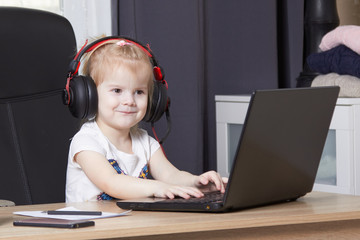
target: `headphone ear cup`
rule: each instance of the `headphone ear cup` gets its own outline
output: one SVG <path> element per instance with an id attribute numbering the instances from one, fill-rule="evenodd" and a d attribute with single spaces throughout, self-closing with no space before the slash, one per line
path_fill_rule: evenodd
<path id="1" fill-rule="evenodd" d="M 85 76 L 77 76 L 70 80 L 69 90 L 70 96 L 70 102 L 68 106 L 70 111 L 74 117 L 84 119 L 88 119 L 92 118 L 96 115 L 98 104 L 98 100 L 97 89 L 95 84 L 91 77 Z"/>
<path id="2" fill-rule="evenodd" d="M 155 122 L 159 120 L 166 111 L 167 109 L 168 96 L 167 95 L 167 90 L 166 85 L 159 81 L 154 80 L 154 87 L 152 100 L 148 107 L 147 112 L 143 120 L 147 122 Z"/>

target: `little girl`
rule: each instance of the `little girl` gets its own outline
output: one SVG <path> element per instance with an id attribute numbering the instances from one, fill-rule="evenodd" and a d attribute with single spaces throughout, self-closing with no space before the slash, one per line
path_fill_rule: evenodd
<path id="1" fill-rule="evenodd" d="M 98 108 L 95 118 L 84 123 L 80 130 L 73 138 L 70 146 L 67 171 L 66 202 L 76 202 L 111 199 L 127 199 L 147 197 L 173 198 L 177 196 L 184 198 L 197 197 L 202 197 L 205 190 L 213 189 L 224 192 L 227 179 L 222 179 L 218 173 L 210 171 L 198 176 L 177 169 L 169 162 L 163 153 L 158 142 L 147 134 L 147 132 L 137 127 L 138 123 L 144 118 L 153 91 L 154 77 L 152 64 L 144 49 L 126 39 L 113 39 L 103 43 L 88 53 L 83 69 L 84 74 L 91 77 L 96 84 L 98 96 Z M 154 179 L 146 179 L 149 172 Z"/>

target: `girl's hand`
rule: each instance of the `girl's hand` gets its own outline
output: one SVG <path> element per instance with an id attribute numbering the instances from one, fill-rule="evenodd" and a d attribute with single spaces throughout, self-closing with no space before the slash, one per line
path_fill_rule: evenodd
<path id="1" fill-rule="evenodd" d="M 196 197 L 197 198 L 202 197 L 205 195 L 198 189 L 193 187 L 181 186 L 167 184 L 159 181 L 153 195 L 155 197 L 174 199 L 177 196 L 186 199 L 188 199 L 192 197 Z"/>
<path id="2" fill-rule="evenodd" d="M 228 181 L 228 178 L 222 178 L 219 173 L 218 173 L 214 171 L 210 171 L 202 174 L 196 177 L 195 182 L 195 186 L 201 190 L 202 192 L 219 191 L 222 193 L 226 192 L 225 191 L 226 185 Z"/>

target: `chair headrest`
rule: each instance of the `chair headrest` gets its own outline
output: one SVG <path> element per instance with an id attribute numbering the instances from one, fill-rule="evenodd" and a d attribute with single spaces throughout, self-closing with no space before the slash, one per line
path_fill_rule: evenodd
<path id="1" fill-rule="evenodd" d="M 76 43 L 74 33 L 71 25 L 67 19 L 59 15 L 52 13 L 39 10 L 11 7 L 0 7 L 0 29 L 1 33 L 0 42 L 0 99 L 8 99 L 44 93 L 51 91 L 62 89 L 65 85 L 68 65 L 76 52 Z"/>

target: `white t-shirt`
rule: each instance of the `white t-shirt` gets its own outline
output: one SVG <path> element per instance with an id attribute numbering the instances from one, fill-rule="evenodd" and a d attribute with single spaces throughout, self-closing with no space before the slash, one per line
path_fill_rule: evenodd
<path id="1" fill-rule="evenodd" d="M 122 173 L 139 178 L 147 168 L 148 162 L 153 154 L 159 149 L 160 145 L 155 139 L 149 136 L 145 130 L 139 129 L 134 132 L 131 132 L 132 146 L 132 150 L 134 154 L 129 154 L 118 150 L 101 131 L 95 121 L 91 121 L 84 124 L 79 131 L 73 138 L 71 142 L 68 159 L 66 187 L 66 202 L 72 202 L 95 201 L 104 192 L 98 188 L 90 181 L 81 168 L 79 164 L 73 161 L 75 155 L 80 152 L 86 150 L 94 151 L 104 155 L 109 162 L 117 163 Z"/>

